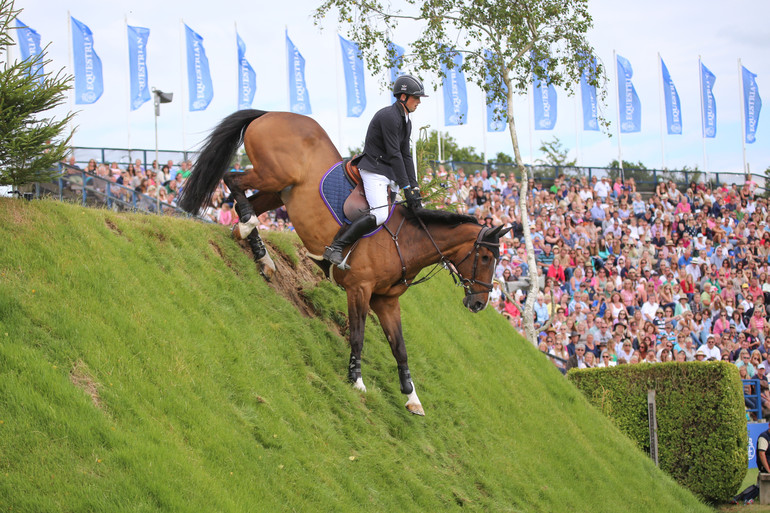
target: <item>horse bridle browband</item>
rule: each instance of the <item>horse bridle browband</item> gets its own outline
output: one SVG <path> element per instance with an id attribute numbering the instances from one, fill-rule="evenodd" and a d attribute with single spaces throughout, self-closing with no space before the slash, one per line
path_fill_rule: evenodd
<path id="1" fill-rule="evenodd" d="M 415 213 L 417 219 L 440 257 L 440 264 L 448 270 L 453 279 L 455 285 L 462 285 L 465 290 L 466 297 L 481 294 L 487 294 L 491 292 L 494 284 L 480 281 L 476 278 L 480 247 L 485 247 L 494 253 L 499 250 L 496 244 L 483 240 L 485 235 L 489 228 L 483 225 L 479 232 L 473 246 L 463 258 L 456 264 L 443 254 L 421 218 Z M 398 240 L 398 236 L 406 218 L 402 218 L 397 230 L 394 234 L 386 224 L 385 227 L 395 244 L 401 264 L 402 274 L 400 282 L 408 287 L 422 283 L 433 277 L 438 272 L 433 270 L 421 279 L 409 283 L 406 278 L 406 266 Z M 468 259 L 474 253 L 473 268 L 473 273 L 470 279 L 465 278 L 458 270 L 458 266 Z M 477 284 L 484 286 L 485 290 L 478 292 L 473 292 L 470 287 Z"/>

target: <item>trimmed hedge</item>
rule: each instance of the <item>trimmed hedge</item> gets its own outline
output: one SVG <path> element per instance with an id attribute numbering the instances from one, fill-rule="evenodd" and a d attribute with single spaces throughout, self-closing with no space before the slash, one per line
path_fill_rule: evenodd
<path id="1" fill-rule="evenodd" d="M 647 391 L 653 388 L 656 392 L 659 466 L 681 484 L 703 499 L 710 502 L 723 502 L 729 500 L 738 490 L 747 471 L 747 429 L 742 385 L 737 367 L 725 362 L 669 363 L 624 365 L 608 368 L 572 369 L 567 376 L 596 408 L 605 414 L 643 450 L 649 454 L 649 429 L 647 407 Z"/>

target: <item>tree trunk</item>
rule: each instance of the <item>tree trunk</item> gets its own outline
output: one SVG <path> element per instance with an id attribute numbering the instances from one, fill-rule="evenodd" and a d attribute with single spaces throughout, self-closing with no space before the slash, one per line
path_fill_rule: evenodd
<path id="1" fill-rule="evenodd" d="M 531 235 L 527 201 L 528 197 L 528 179 L 527 170 L 521 157 L 513 112 L 513 88 L 506 69 L 505 82 L 508 92 L 508 101 L 507 111 L 510 134 L 520 183 L 519 196 L 519 205 L 527 262 L 529 269 L 528 276 L 530 281 L 529 288 L 522 318 L 522 325 L 525 337 L 533 344 L 537 346 L 537 331 L 535 327 L 535 317 L 534 306 L 539 290 L 539 274 Z"/>

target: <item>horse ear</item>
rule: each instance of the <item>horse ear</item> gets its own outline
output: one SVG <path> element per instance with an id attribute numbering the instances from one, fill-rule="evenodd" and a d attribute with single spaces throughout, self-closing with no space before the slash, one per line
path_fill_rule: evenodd
<path id="1" fill-rule="evenodd" d="M 512 226 L 501 231 L 497 234 L 498 238 L 501 238 L 510 231 L 512 230 Z M 502 229 L 502 226 L 501 227 Z"/>

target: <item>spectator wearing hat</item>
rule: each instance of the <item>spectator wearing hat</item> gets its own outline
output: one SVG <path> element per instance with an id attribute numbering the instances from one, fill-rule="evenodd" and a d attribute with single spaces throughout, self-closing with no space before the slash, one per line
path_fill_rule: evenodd
<path id="1" fill-rule="evenodd" d="M 706 357 L 707 355 L 706 351 L 701 348 L 700 348 L 696 351 L 695 356 L 695 361 L 706 361 Z"/>

